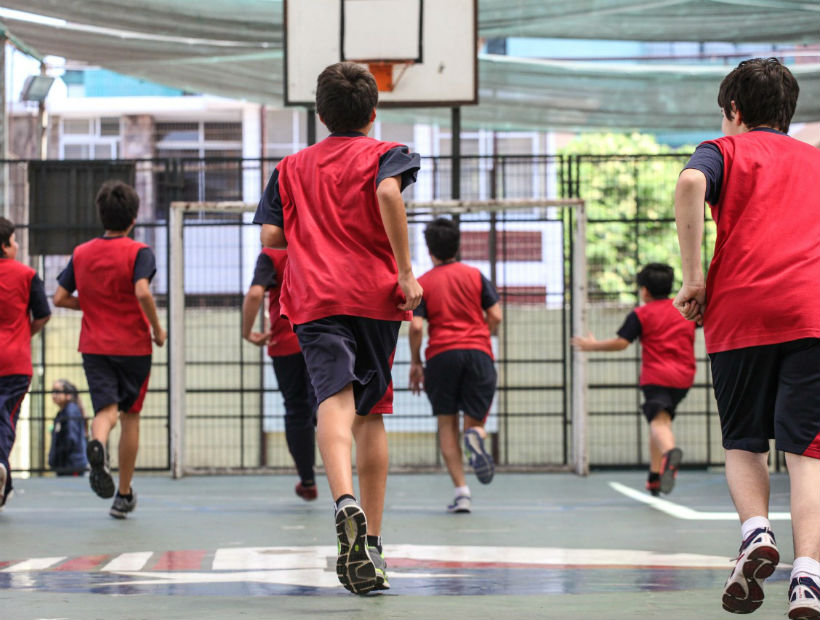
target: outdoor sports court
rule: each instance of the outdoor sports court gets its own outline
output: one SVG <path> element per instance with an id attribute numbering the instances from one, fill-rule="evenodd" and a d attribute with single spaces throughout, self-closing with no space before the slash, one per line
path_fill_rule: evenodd
<path id="1" fill-rule="evenodd" d="M 317 502 L 306 503 L 292 494 L 292 476 L 194 477 L 175 481 L 163 476 L 139 476 L 136 486 L 140 508 L 124 523 L 107 517 L 108 504 L 89 493 L 87 479 L 40 478 L 20 481 L 8 510 L 0 514 L 4 534 L 0 560 L 0 604 L 3 619 L 192 618 L 656 618 L 697 619 L 727 617 L 720 605 L 721 591 L 738 544 L 737 519 L 730 502 L 722 472 L 683 472 L 669 500 L 652 498 L 642 490 L 646 473 L 640 472 L 597 472 L 586 478 L 568 474 L 498 474 L 492 485 L 474 489 L 474 513 L 455 516 L 444 511 L 450 483 L 444 475 L 392 475 L 388 482 L 384 536 L 392 590 L 358 598 L 345 591 L 336 578 L 331 504 L 323 484 Z M 772 478 L 772 519 L 785 560 L 767 582 L 767 599 L 754 616 L 762 619 L 784 617 L 791 542 L 790 524 L 782 519 L 788 506 L 788 480 L 781 474 Z"/>

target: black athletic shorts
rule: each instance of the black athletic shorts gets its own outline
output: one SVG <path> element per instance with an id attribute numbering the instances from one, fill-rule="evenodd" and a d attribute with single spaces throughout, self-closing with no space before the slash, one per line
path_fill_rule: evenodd
<path id="1" fill-rule="evenodd" d="M 820 458 L 820 339 L 811 338 L 770 345 L 743 348 L 710 354 L 714 387 L 721 423 L 724 448 L 765 454 L 769 449 L 769 440 L 774 437 L 777 450 Z"/>
<path id="2" fill-rule="evenodd" d="M 676 407 L 688 393 L 688 388 L 677 388 L 655 385 L 645 385 L 641 386 L 644 397 L 644 402 L 642 406 L 644 415 L 648 422 L 652 421 L 660 411 L 665 411 L 669 413 L 670 418 L 674 420 L 676 413 Z"/>
<path id="3" fill-rule="evenodd" d="M 302 353 L 298 352 L 294 354 L 285 356 L 275 356 L 271 358 L 278 386 L 284 402 L 285 416 L 290 418 L 311 419 L 315 425 L 316 402 L 315 394 L 311 384 L 309 374 Z"/>
<path id="4" fill-rule="evenodd" d="M 382 408 L 382 400 L 392 386 L 391 368 L 401 322 L 381 320 L 347 315 L 336 315 L 294 326 L 315 392 L 318 405 L 352 383 L 357 415 L 392 412 L 392 398 L 389 407 Z"/>
<path id="5" fill-rule="evenodd" d="M 147 389 L 151 366 L 151 355 L 141 356 L 114 356 L 82 353 L 83 365 L 86 376 L 93 408 L 95 413 L 112 404 L 117 404 L 119 411 L 138 414 L 141 410 Z"/>
<path id="6" fill-rule="evenodd" d="M 445 351 L 427 360 L 424 372 L 424 387 L 435 415 L 457 414 L 460 410 L 473 419 L 483 422 L 487 417 L 496 389 L 497 375 L 492 358 L 483 351 L 458 349 Z"/>

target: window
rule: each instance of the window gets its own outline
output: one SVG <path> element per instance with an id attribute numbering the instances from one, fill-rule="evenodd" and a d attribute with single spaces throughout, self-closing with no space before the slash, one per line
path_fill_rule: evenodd
<path id="1" fill-rule="evenodd" d="M 60 124 L 60 153 L 62 159 L 117 159 L 120 146 L 120 117 L 106 117 L 104 118 L 62 118 Z"/>

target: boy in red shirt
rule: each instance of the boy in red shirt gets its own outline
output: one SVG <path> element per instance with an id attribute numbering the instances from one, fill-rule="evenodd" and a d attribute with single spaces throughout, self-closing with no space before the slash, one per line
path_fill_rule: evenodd
<path id="1" fill-rule="evenodd" d="M 281 317 L 279 301 L 282 277 L 287 263 L 287 251 L 264 247 L 257 260 L 252 283 L 243 301 L 243 313 L 242 332 L 244 339 L 258 346 L 267 345 L 285 408 L 285 432 L 287 445 L 296 467 L 300 479 L 295 488 L 296 494 L 306 501 L 316 500 L 317 496 L 314 468 L 315 458 L 315 419 L 316 405 L 315 396 L 298 340 L 288 320 Z M 270 319 L 270 330 L 265 332 L 253 332 L 253 327 L 264 299 L 265 290 L 269 292 L 268 312 Z"/>
<path id="2" fill-rule="evenodd" d="M 672 426 L 677 407 L 693 384 L 696 368 L 694 349 L 695 325 L 682 319 L 669 298 L 674 280 L 674 272 L 671 266 L 651 262 L 638 273 L 637 280 L 642 305 L 630 312 L 614 338 L 598 342 L 593 335 L 572 338 L 572 345 L 583 351 L 621 351 L 639 337 L 642 350 L 640 384 L 644 397 L 643 412 L 650 426 L 649 440 L 650 467 L 646 488 L 654 496 L 672 491 L 683 454 L 676 446 Z"/>
<path id="3" fill-rule="evenodd" d="M 494 463 L 484 444 L 487 435 L 484 426 L 495 392 L 497 376 L 494 366 L 490 334 L 495 332 L 502 319 L 498 295 L 492 285 L 479 271 L 456 260 L 460 242 L 458 224 L 449 218 L 438 218 L 426 226 L 425 238 L 434 267 L 418 279 L 425 292 L 422 301 L 415 311 L 409 334 L 411 361 L 409 384 L 414 393 L 426 392 L 437 420 L 441 452 L 455 488 L 453 503 L 446 508 L 452 513 L 469 513 L 471 509 L 471 494 L 464 475 L 462 453 L 459 442 L 458 411 L 464 411 L 464 443 L 472 466 L 480 482 L 488 484 L 494 476 Z M 425 353 L 426 367 L 422 364 L 420 352 L 425 318 L 429 324 L 429 340 Z"/>
<path id="4" fill-rule="evenodd" d="M 105 231 L 104 235 L 76 247 L 68 264 L 57 278 L 59 285 L 54 297 L 55 306 L 83 311 L 79 345 L 95 416 L 93 420 L 87 450 L 90 468 L 90 486 L 99 497 L 109 498 L 115 495 L 115 485 L 110 472 L 106 447 L 109 435 L 119 418 L 121 425 L 119 448 L 119 485 L 109 515 L 122 520 L 136 507 L 136 497 L 131 486 L 139 445 L 139 416 L 147 388 L 151 365 L 152 341 L 162 347 L 167 337 L 159 322 L 149 283 L 156 271 L 154 254 L 149 247 L 127 237 L 135 223 L 140 200 L 133 188 L 119 181 L 108 181 L 102 185 L 96 197 L 98 212 Z"/>
<path id="5" fill-rule="evenodd" d="M 33 269 L 16 261 L 18 246 L 16 241 L 14 223 L 0 216 L 0 301 L 0 384 L 0 511 L 4 507 L 13 490 L 9 458 L 16 436 L 15 430 L 21 404 L 30 385 L 32 372 L 30 339 L 43 328 L 50 318 L 50 312 L 42 281 Z"/>
<path id="6" fill-rule="evenodd" d="M 770 439 L 774 437 L 776 448 L 785 452 L 791 491 L 791 513 L 795 556 L 789 591 L 789 618 L 796 620 L 820 619 L 820 150 L 786 136 L 800 91 L 793 74 L 775 58 L 742 61 L 721 83 L 717 101 L 723 112 L 722 129 L 725 137 L 700 144 L 679 178 L 674 199 L 683 270 L 683 285 L 674 302 L 685 318 L 702 323 L 711 366 L 726 455 L 726 477 L 741 524 L 742 543 L 736 566 L 724 587 L 723 608 L 734 613 L 751 613 L 763 604 L 762 582 L 773 573 L 780 557 L 768 518 L 770 482 L 767 462 Z M 701 257 L 704 201 L 709 202 L 717 230 L 714 255 L 704 284 Z"/>
<path id="7" fill-rule="evenodd" d="M 367 138 L 376 114 L 378 91 L 373 75 L 355 63 L 337 63 L 326 68 L 317 79 L 316 109 L 320 119 L 332 133 L 327 139 L 282 160 L 272 175 L 253 221 L 262 225 L 262 246 L 289 249 L 280 298 L 281 312 L 294 325 L 318 401 L 317 439 L 335 504 L 338 546 L 337 573 L 341 583 L 354 594 L 388 587 L 380 538 L 388 460 L 387 440 L 381 414 L 392 412 L 391 366 L 400 324 L 421 301 L 422 290 L 412 272 L 402 189 L 415 181 L 420 159 L 403 145 Z M 361 504 L 354 497 L 351 460 L 352 441 L 355 437 Z"/>

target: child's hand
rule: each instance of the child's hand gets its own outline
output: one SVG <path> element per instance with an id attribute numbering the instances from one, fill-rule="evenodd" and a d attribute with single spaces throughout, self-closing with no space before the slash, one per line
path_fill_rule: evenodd
<path id="1" fill-rule="evenodd" d="M 401 289 L 405 297 L 405 302 L 399 305 L 398 308 L 403 311 L 411 311 L 418 307 L 422 299 L 423 291 L 412 272 L 404 275 L 399 275 L 398 282 Z"/>
<path id="2" fill-rule="evenodd" d="M 409 378 L 409 386 L 412 393 L 418 395 L 422 392 L 424 380 L 424 371 L 422 363 L 415 363 L 411 362 Z"/>
<path id="3" fill-rule="evenodd" d="M 166 341 L 167 335 L 166 331 L 160 327 L 158 330 L 152 330 L 152 340 L 157 346 L 162 347 Z"/>
<path id="4" fill-rule="evenodd" d="M 245 339 L 249 342 L 255 345 L 260 347 L 264 346 L 268 344 L 272 336 L 272 332 L 251 332 Z"/>
<path id="5" fill-rule="evenodd" d="M 577 349 L 584 351 L 589 351 L 593 350 L 598 341 L 590 331 L 586 337 L 581 336 L 571 337 L 571 344 Z"/>
<path id="6" fill-rule="evenodd" d="M 673 304 L 677 310 L 678 309 L 682 316 L 688 320 L 695 321 L 699 325 L 703 325 L 703 316 L 705 311 L 706 301 L 706 287 L 704 283 L 688 284 L 684 284 L 674 299 Z"/>

